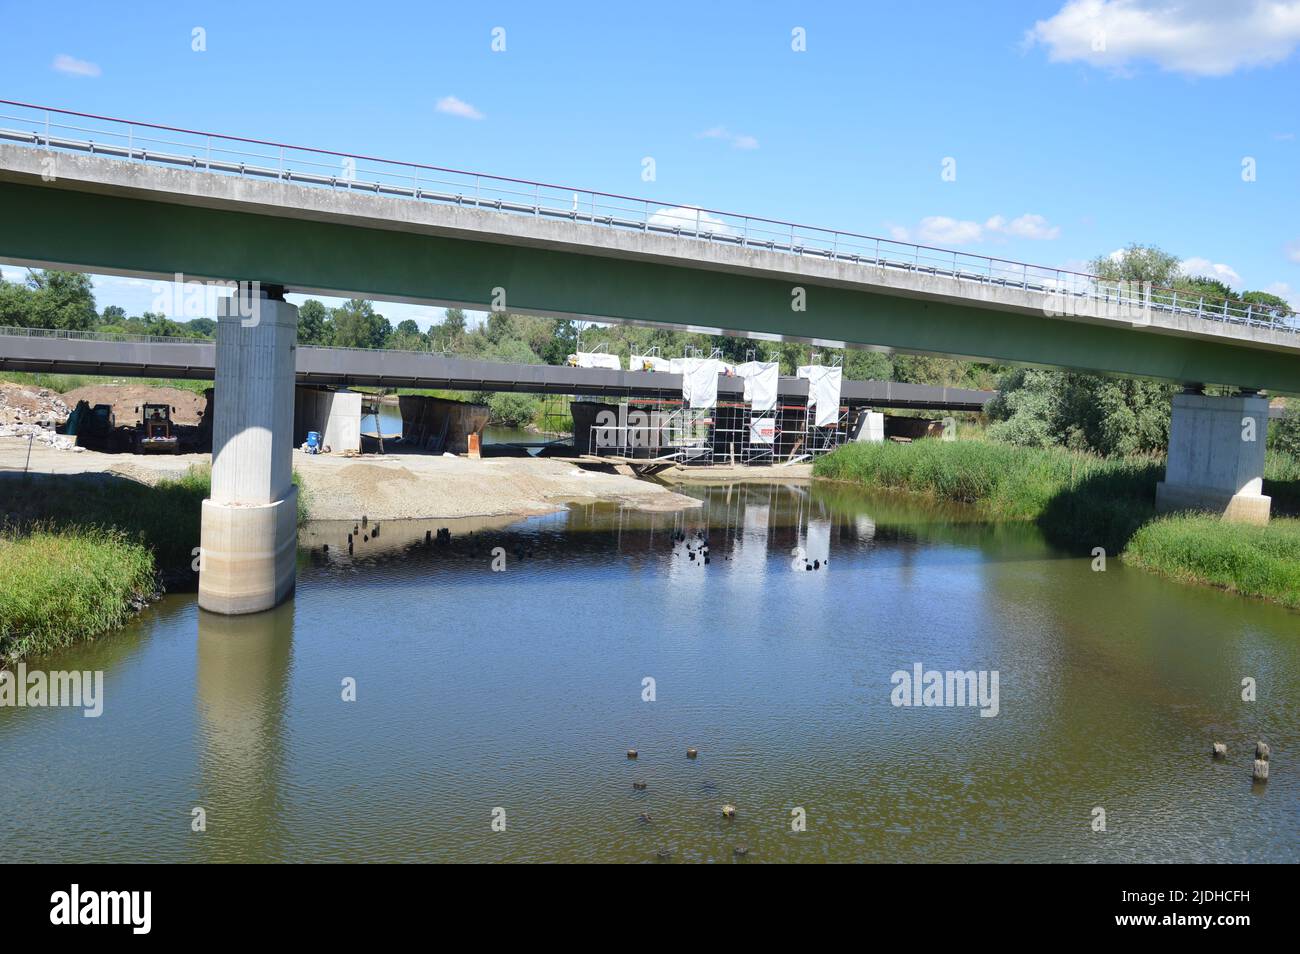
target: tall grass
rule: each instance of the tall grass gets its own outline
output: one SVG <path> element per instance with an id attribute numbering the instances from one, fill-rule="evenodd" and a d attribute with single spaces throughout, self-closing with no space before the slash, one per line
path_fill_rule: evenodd
<path id="1" fill-rule="evenodd" d="M 0 537 L 0 649 L 0 663 L 13 662 L 29 655 L 51 651 L 80 639 L 93 637 L 125 623 L 136 604 L 154 592 L 154 559 L 147 548 L 118 531 L 36 529 L 15 538 Z"/>
<path id="2" fill-rule="evenodd" d="M 815 476 L 850 481 L 870 487 L 913 492 L 972 504 L 993 520 L 1035 520 L 1053 544 L 1086 552 L 1099 546 L 1133 564 L 1183 581 L 1204 583 L 1300 607 L 1300 520 L 1276 519 L 1264 527 L 1224 522 L 1215 514 L 1183 514 L 1158 518 L 1154 509 L 1155 485 L 1163 478 L 1164 460 L 1156 457 L 1102 458 L 1055 448 L 1035 449 L 981 441 L 922 440 L 909 444 L 849 444 L 815 462 Z M 1270 455 L 1266 489 L 1284 500 L 1300 486 L 1300 462 Z"/>
<path id="3" fill-rule="evenodd" d="M 210 495 L 211 467 L 203 465 L 150 486 L 129 479 L 100 474 L 54 475 L 3 482 L 3 519 L 0 523 L 0 662 L 70 644 L 122 625 L 141 599 L 159 588 L 187 589 L 198 585 L 192 562 L 200 540 L 202 501 Z M 308 493 L 299 486 L 298 523 L 305 521 L 309 508 Z"/>
<path id="4" fill-rule="evenodd" d="M 1215 585 L 1229 590 L 1272 600 L 1294 608 L 1300 608 L 1300 519 L 1273 519 L 1266 527 L 1223 522 L 1208 516 L 1180 514 L 1160 518 L 1140 528 L 1133 537 L 1124 553 L 1125 561 L 1179 580 Z"/>
<path id="5" fill-rule="evenodd" d="M 929 495 L 977 505 L 989 515 L 1001 519 L 1037 519 L 1057 496 L 1067 490 L 1105 487 L 1107 493 L 1137 500 L 1152 492 L 1161 472 L 1161 461 L 1147 457 L 1111 459 L 1057 449 L 1032 449 L 979 440 L 947 441 L 928 439 L 911 443 L 849 444 L 817 460 L 813 468 L 816 476 Z"/>

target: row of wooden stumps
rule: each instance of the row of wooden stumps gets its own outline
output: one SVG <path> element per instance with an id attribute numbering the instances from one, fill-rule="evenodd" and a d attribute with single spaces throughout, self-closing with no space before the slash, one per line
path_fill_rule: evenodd
<path id="1" fill-rule="evenodd" d="M 352 554 L 354 550 L 354 537 L 361 537 L 363 542 L 368 542 L 373 538 L 378 538 L 380 531 L 380 526 L 377 521 L 370 527 L 367 515 L 363 515 L 359 523 L 354 524 L 354 530 L 347 535 L 348 554 Z M 326 552 L 329 546 L 325 546 Z"/>
<path id="2" fill-rule="evenodd" d="M 737 810 L 735 805 L 728 803 L 721 806 L 721 815 L 728 820 L 735 820 Z M 744 844 L 735 845 L 734 854 L 738 857 L 743 857 L 748 854 L 749 848 Z M 642 779 L 635 779 L 632 784 L 634 789 L 638 791 L 646 791 L 647 783 Z M 692 746 L 686 750 L 687 759 L 695 760 L 698 756 L 698 750 Z M 638 750 L 634 748 L 628 748 L 627 753 L 628 760 L 636 760 L 639 756 Z M 644 824 L 648 824 L 653 821 L 649 813 L 641 813 L 637 819 Z M 671 852 L 662 849 L 657 855 L 662 859 L 666 859 L 671 856 Z"/>
<path id="3" fill-rule="evenodd" d="M 1268 782 L 1269 774 L 1270 748 L 1268 744 L 1259 740 L 1256 745 L 1252 771 L 1252 780 L 1258 783 Z M 1227 748 L 1225 744 L 1220 742 L 1214 742 L 1212 749 L 1213 759 L 1222 761 L 1227 759 Z"/>

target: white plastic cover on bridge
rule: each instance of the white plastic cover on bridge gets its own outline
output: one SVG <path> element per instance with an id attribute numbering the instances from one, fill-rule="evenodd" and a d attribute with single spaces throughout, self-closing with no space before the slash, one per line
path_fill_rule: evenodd
<path id="1" fill-rule="evenodd" d="M 641 355 L 631 354 L 629 362 L 629 371 L 642 371 L 669 372 L 671 368 L 671 363 L 669 359 L 651 355 Z"/>
<path id="2" fill-rule="evenodd" d="M 842 368 L 837 366 L 817 365 L 797 367 L 797 377 L 809 379 L 809 393 L 808 404 L 810 411 L 815 409 L 814 425 L 823 427 L 833 425 L 838 421 L 842 378 Z"/>
<path id="3" fill-rule="evenodd" d="M 735 371 L 744 381 L 744 400 L 751 405 L 752 410 L 756 412 L 765 412 L 774 408 L 777 403 L 779 372 L 779 366 L 777 362 L 750 361 L 737 365 Z"/>
<path id="4" fill-rule="evenodd" d="M 717 401 L 718 377 L 725 369 L 724 363 L 716 359 L 708 358 L 673 359 L 681 361 L 682 387 L 683 400 L 692 408 L 715 408 Z"/>
<path id="5" fill-rule="evenodd" d="M 622 370 L 620 358 L 616 355 L 600 352 L 578 352 L 575 356 L 577 368 L 599 368 L 613 370 Z"/>

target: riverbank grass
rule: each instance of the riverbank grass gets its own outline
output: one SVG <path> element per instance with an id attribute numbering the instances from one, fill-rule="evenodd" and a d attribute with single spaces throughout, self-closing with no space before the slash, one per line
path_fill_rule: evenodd
<path id="1" fill-rule="evenodd" d="M 907 444 L 848 444 L 815 461 L 814 476 L 850 482 L 870 488 L 910 492 L 970 504 L 992 520 L 1033 520 L 1056 545 L 1087 554 L 1098 546 L 1132 564 L 1178 580 L 1208 584 L 1292 606 L 1300 606 L 1300 520 L 1275 517 L 1266 527 L 1224 522 L 1216 515 L 1196 512 L 1159 517 L 1154 510 L 1155 485 L 1163 478 L 1164 460 L 1157 457 L 1103 458 L 1056 448 L 1026 448 L 980 440 L 948 442 L 930 439 Z M 1270 460 L 1270 475 L 1289 476 L 1292 471 L 1287 461 Z"/>
<path id="2" fill-rule="evenodd" d="M 1122 555 L 1125 562 L 1186 582 L 1214 585 L 1228 590 L 1271 600 L 1293 608 L 1300 608 L 1300 518 L 1275 518 L 1266 526 L 1227 523 L 1206 515 L 1179 514 L 1160 518 L 1138 529 Z"/>
<path id="3" fill-rule="evenodd" d="M 204 465 L 150 485 L 122 477 L 100 474 L 48 475 L 5 479 L 0 489 L 4 509 L 0 516 L 0 665 L 93 637 L 124 624 L 140 603 L 161 588 L 185 590 L 198 585 L 193 562 L 200 535 L 202 501 L 210 495 L 210 467 Z M 309 506 L 307 493 L 299 487 L 298 523 L 305 521 Z"/>
<path id="4" fill-rule="evenodd" d="M 0 664 L 66 646 L 79 639 L 94 637 L 123 624 L 141 601 L 153 593 L 155 585 L 154 557 L 148 549 L 119 531 L 99 529 L 53 530 L 41 528 L 15 538 L 0 537 L 0 643 Z"/>

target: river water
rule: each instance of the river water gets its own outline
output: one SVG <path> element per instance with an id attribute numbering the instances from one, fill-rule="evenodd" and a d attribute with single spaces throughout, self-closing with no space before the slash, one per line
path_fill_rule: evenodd
<path id="1" fill-rule="evenodd" d="M 650 515 L 598 504 L 519 521 L 390 523 L 347 555 L 345 524 L 303 528 L 296 600 L 268 614 L 228 619 L 200 612 L 192 595 L 169 595 L 121 632 L 29 666 L 104 671 L 104 713 L 95 719 L 73 709 L 0 709 L 1 858 L 10 861 L 363 861 L 1300 861 L 1300 614 L 1211 590 L 1177 585 L 1110 561 L 1104 572 L 1047 546 L 1032 527 L 984 525 L 966 511 L 828 488 L 753 486 L 691 491 L 705 506 L 687 513 Z M 997 715 L 983 717 L 978 706 L 894 706 L 895 671 L 998 671 Z M 1252 785 L 1249 755 L 1257 738 L 1272 743 L 1272 780 Z M 707 531 L 709 565 L 673 537 Z M 452 527 L 451 545 L 424 544 L 425 530 Z M 1242 679 L 1256 680 L 1257 701 L 1242 702 Z M 1210 760 L 1212 741 L 1228 744 L 1228 762 Z M 205 811 L 206 831 L 192 831 L 195 808 Z M 355 680 L 355 701 L 343 701 L 345 680 Z M 506 569 L 491 569 L 496 546 Z"/>

